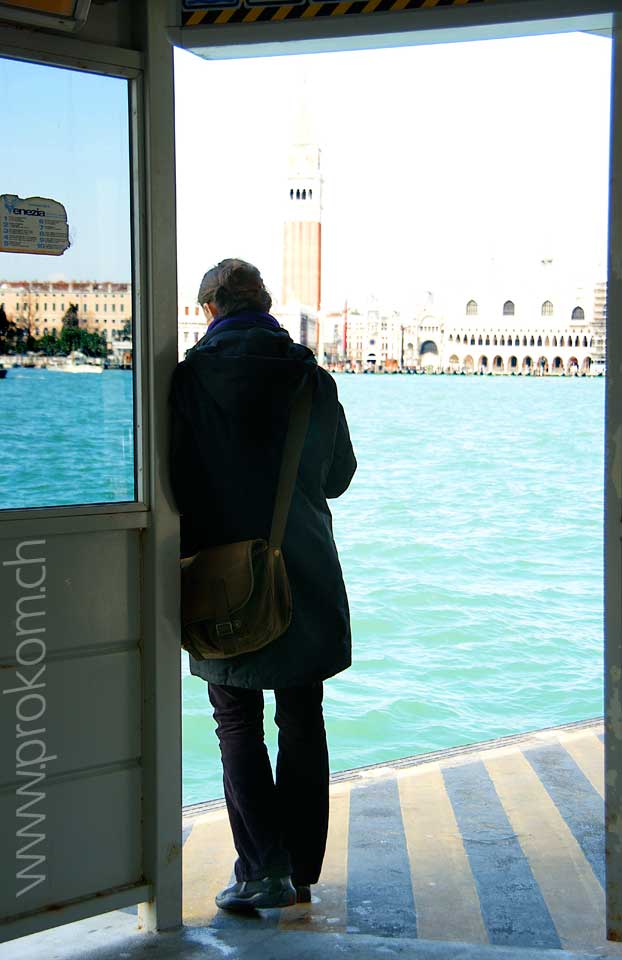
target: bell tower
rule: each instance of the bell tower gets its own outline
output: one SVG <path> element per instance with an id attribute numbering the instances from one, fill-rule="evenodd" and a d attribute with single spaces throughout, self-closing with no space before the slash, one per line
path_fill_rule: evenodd
<path id="1" fill-rule="evenodd" d="M 310 135 L 306 111 L 302 111 L 295 140 L 290 148 L 288 159 L 288 175 L 286 188 L 283 245 L 283 278 L 282 301 L 284 305 L 296 303 L 319 312 L 321 300 L 321 228 L 322 196 L 321 151 Z"/>

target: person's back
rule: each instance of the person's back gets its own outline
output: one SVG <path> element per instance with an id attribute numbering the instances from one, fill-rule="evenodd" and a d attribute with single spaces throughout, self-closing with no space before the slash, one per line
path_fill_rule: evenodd
<path id="1" fill-rule="evenodd" d="M 204 547 L 268 536 L 289 413 L 295 395 L 309 377 L 313 384 L 313 405 L 283 542 L 283 554 L 292 593 L 292 621 L 285 633 L 260 650 L 235 657 L 197 661 L 190 655 L 190 671 L 207 681 L 223 757 L 225 795 L 239 859 L 236 863 L 237 883 L 216 898 L 220 906 L 235 909 L 251 906 L 283 906 L 292 901 L 291 876 L 301 898 L 318 878 L 325 846 L 328 812 L 328 761 L 322 713 L 322 681 L 351 665 L 351 642 L 348 604 L 326 499 L 345 492 L 357 466 L 333 377 L 318 366 L 310 349 L 295 343 L 268 312 L 271 302 L 257 269 L 240 261 L 224 261 L 206 274 L 198 298 L 211 322 L 208 331 L 175 371 L 171 392 L 172 431 L 171 480 L 181 519 L 181 553 L 187 556 Z M 279 754 L 275 786 L 263 740 L 263 688 L 276 691 Z"/>

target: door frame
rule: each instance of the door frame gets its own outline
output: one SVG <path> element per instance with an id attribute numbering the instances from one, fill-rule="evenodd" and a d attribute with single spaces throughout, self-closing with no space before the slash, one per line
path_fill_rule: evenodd
<path id="1" fill-rule="evenodd" d="M 501 0 L 486 4 L 459 0 L 456 5 L 379 14 L 286 20 L 269 24 L 259 23 L 181 27 L 180 3 L 170 3 L 171 34 L 174 44 L 210 59 L 222 59 L 407 45 L 455 42 L 585 30 L 612 37 L 612 83 L 609 194 L 607 344 L 607 374 L 605 412 L 604 602 L 605 781 L 606 893 L 607 938 L 622 941 L 622 324 L 614 325 L 612 318 L 622 317 L 622 16 L 617 0 L 566 0 L 560 17 L 558 0 Z"/>

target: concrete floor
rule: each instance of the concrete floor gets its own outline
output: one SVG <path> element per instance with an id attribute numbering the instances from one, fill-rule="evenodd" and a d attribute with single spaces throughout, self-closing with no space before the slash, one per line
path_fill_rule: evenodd
<path id="1" fill-rule="evenodd" d="M 355 771 L 334 778 L 331 788 L 331 818 L 325 866 L 311 904 L 239 917 L 216 910 L 213 895 L 229 882 L 235 855 L 224 807 L 219 803 L 186 808 L 184 829 L 184 930 L 151 936 L 138 932 L 132 910 L 117 911 L 0 946 L 0 960 L 113 960 L 141 958 L 259 958 L 273 960 L 412 956 L 422 960 L 486 958 L 554 958 L 622 955 L 622 946 L 605 941 L 603 770 L 602 723 L 596 720 Z"/>
<path id="2" fill-rule="evenodd" d="M 0 948 L 0 957 L 12 960 L 338 960 L 392 960 L 396 958 L 412 958 L 416 960 L 594 960 L 607 954 L 581 953 L 525 947 L 502 947 L 428 941 L 419 939 L 374 937 L 369 935 L 293 932 L 285 935 L 275 927 L 245 931 L 241 928 L 218 932 L 209 928 L 186 928 L 177 933 L 145 934 L 137 932 L 135 922 L 127 915 L 108 914 L 91 921 L 82 921 L 54 931 L 36 934 Z"/>

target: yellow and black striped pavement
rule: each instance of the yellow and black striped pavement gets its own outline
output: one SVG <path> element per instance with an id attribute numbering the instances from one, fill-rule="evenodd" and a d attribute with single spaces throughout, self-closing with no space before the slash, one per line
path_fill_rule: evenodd
<path id="1" fill-rule="evenodd" d="M 253 918 L 227 914 L 216 909 L 213 896 L 230 882 L 235 854 L 226 813 L 222 804 L 186 808 L 184 855 L 184 924 L 220 930 L 278 927 L 282 932 L 309 931 L 375 935 L 498 945 L 622 952 L 622 947 L 606 942 L 605 907 L 603 730 L 601 721 L 590 721 L 403 761 L 340 775 L 331 783 L 331 812 L 327 851 L 320 883 L 313 890 L 313 903 L 280 910 L 260 911 Z"/>

